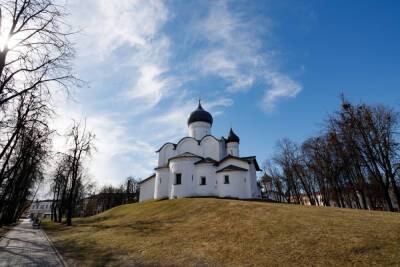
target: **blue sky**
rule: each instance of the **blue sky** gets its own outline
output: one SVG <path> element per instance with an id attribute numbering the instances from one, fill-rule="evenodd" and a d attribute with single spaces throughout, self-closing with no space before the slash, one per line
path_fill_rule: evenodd
<path id="1" fill-rule="evenodd" d="M 97 134 L 96 151 L 89 163 L 89 173 L 100 185 L 121 183 L 128 175 L 145 178 L 157 164 L 155 150 L 167 141 L 176 141 L 187 134 L 186 119 L 190 111 L 195 108 L 197 99 L 201 98 L 204 105 L 214 116 L 213 134 L 217 136 L 226 135 L 231 124 L 241 139 L 241 152 L 243 156 L 256 155 L 260 164 L 271 155 L 276 142 L 285 136 L 299 142 L 318 132 L 324 118 L 338 107 L 340 93 L 355 102 L 383 103 L 400 108 L 400 32 L 400 1 L 192 1 L 70 0 L 67 6 L 71 25 L 82 30 L 74 39 L 77 50 L 75 69 L 78 76 L 89 83 L 86 87 L 72 90 L 74 100 L 57 99 L 58 114 L 53 123 L 62 133 L 73 119 L 87 118 L 88 126 Z M 62 147 L 62 141 L 55 140 L 56 147 Z"/>

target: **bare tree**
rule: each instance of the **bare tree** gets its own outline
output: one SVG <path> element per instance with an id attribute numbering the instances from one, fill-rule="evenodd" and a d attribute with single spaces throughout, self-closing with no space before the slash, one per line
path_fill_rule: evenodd
<path id="1" fill-rule="evenodd" d="M 0 0 L 0 164 L 0 224 L 8 223 L 18 218 L 21 205 L 31 193 L 30 191 L 34 184 L 42 179 L 45 166 L 49 156 L 51 136 L 52 132 L 47 125 L 47 121 L 52 112 L 50 102 L 53 91 L 59 88 L 67 89 L 71 85 L 79 85 L 79 81 L 72 75 L 71 62 L 75 54 L 69 37 L 72 33 L 64 20 L 63 8 L 52 0 Z"/>
<path id="2" fill-rule="evenodd" d="M 62 10 L 61 6 L 55 4 L 53 0 L 2 0 L 0 3 L 0 108 L 17 97 L 34 91 L 42 93 L 47 93 L 52 89 L 59 87 L 67 88 L 69 84 L 77 82 L 72 74 L 71 63 L 74 53 L 73 47 L 68 35 L 72 34 L 64 19 L 65 15 Z"/>
<path id="3" fill-rule="evenodd" d="M 74 122 L 74 124 L 68 136 L 69 137 L 70 147 L 68 153 L 71 157 L 70 170 L 70 186 L 69 191 L 67 197 L 67 205 L 66 223 L 68 226 L 72 225 L 72 217 L 80 187 L 82 183 L 82 171 L 83 161 L 86 155 L 90 155 L 93 148 L 93 141 L 95 137 L 93 133 L 87 131 L 86 126 L 86 121 L 83 123 L 78 123 Z"/>
<path id="4" fill-rule="evenodd" d="M 300 147 L 288 139 L 281 140 L 278 144 L 274 159 L 275 166 L 269 166 L 266 170 L 273 181 L 279 181 L 280 194 L 285 196 L 287 202 L 302 203 L 304 195 L 310 200 L 310 204 L 365 209 L 382 209 L 394 211 L 399 209 L 400 200 L 399 177 L 400 163 L 399 155 L 400 147 L 398 135 L 399 125 L 399 116 L 397 112 L 388 107 L 380 105 L 375 106 L 364 104 L 353 105 L 342 98 L 341 108 L 335 113 L 329 116 L 323 129 L 321 135 L 307 139 Z M 274 175 L 274 169 L 280 169 L 281 177 Z"/>
<path id="5" fill-rule="evenodd" d="M 13 120 L 10 119 L 12 127 L 3 131 L 3 135 L 7 141 L 2 147 L 0 162 L 0 225 L 11 223 L 17 220 L 28 196 L 31 194 L 30 190 L 35 183 L 43 179 L 43 175 L 50 149 L 50 139 L 52 132 L 49 128 L 46 122 L 48 117 L 48 109 L 42 102 L 31 95 L 27 100 L 27 96 L 19 96 L 20 102 Z"/>

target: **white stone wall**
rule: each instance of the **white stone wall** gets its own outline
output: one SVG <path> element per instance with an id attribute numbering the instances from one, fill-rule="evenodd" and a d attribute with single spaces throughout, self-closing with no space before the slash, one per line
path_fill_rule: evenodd
<path id="1" fill-rule="evenodd" d="M 234 142 L 230 142 L 226 144 L 227 155 L 228 154 L 234 156 L 239 157 L 239 143 Z"/>
<path id="2" fill-rule="evenodd" d="M 141 202 L 147 200 L 153 199 L 154 198 L 155 182 L 155 178 L 153 177 L 145 181 L 140 184 L 140 190 L 139 201 Z"/>
<path id="3" fill-rule="evenodd" d="M 168 162 L 168 159 L 176 155 L 176 153 L 174 145 L 172 143 L 168 143 L 164 145 L 158 153 L 158 166 L 166 166 Z"/>
<path id="4" fill-rule="evenodd" d="M 201 140 L 204 136 L 209 135 L 211 135 L 211 124 L 204 122 L 198 121 L 200 122 L 194 122 L 189 125 L 189 136 L 194 138 L 198 140 Z"/>
<path id="5" fill-rule="evenodd" d="M 216 178 L 216 172 L 215 174 L 216 169 L 214 165 L 209 163 L 205 163 L 207 164 L 200 164 L 196 165 L 195 171 L 194 184 L 194 194 L 197 196 L 218 196 L 218 186 Z M 200 184 L 202 176 L 207 178 L 206 179 L 206 185 L 202 185 Z"/>
<path id="6" fill-rule="evenodd" d="M 218 185 L 219 197 L 226 197 L 239 198 L 243 199 L 250 198 L 249 192 L 250 182 L 249 184 L 248 172 L 242 171 L 229 171 L 223 172 L 218 173 Z M 229 184 L 224 184 L 225 175 L 229 175 Z"/>
<path id="7" fill-rule="evenodd" d="M 241 160 L 231 159 L 225 161 L 217 167 L 211 163 L 201 164 L 193 164 L 200 159 L 196 157 L 175 158 L 170 161 L 169 168 L 162 168 L 157 170 L 155 177 L 141 184 L 140 202 L 149 199 L 171 198 L 169 199 L 196 196 L 205 196 L 228 197 L 244 199 L 255 198 L 260 198 L 256 181 L 256 172 L 254 164 L 250 164 Z M 248 171 L 228 171 L 216 173 L 216 171 L 221 169 L 231 164 L 239 167 L 248 169 Z M 181 172 L 181 184 L 175 185 L 175 175 Z M 206 185 L 200 185 L 202 175 L 206 178 Z M 229 184 L 224 183 L 224 175 L 229 175 Z"/>
<path id="8" fill-rule="evenodd" d="M 250 163 L 249 173 L 248 175 L 250 183 L 250 197 L 253 198 L 261 198 L 261 192 L 257 185 L 257 176 L 255 166 L 253 162 L 251 165 Z"/>
<path id="9" fill-rule="evenodd" d="M 186 138 L 180 140 L 176 147 L 176 151 L 177 155 L 187 152 L 193 153 L 193 154 L 201 156 L 201 153 L 202 155 L 200 144 L 199 146 L 198 141 L 190 137 L 186 137 Z"/>
<path id="10" fill-rule="evenodd" d="M 185 157 L 186 158 L 178 158 L 170 160 L 170 169 L 169 184 L 170 188 L 169 193 L 169 198 L 173 199 L 174 198 L 179 198 L 194 195 L 194 185 L 193 187 L 195 171 L 194 170 L 194 163 L 201 158 Z M 176 185 L 175 183 L 176 175 L 177 173 L 181 173 L 181 184 Z"/>
<path id="11" fill-rule="evenodd" d="M 201 141 L 200 145 L 201 149 L 201 153 L 200 155 L 204 157 L 204 158 L 209 157 L 217 161 L 221 159 L 220 156 L 220 148 L 219 141 L 215 138 L 212 136 L 205 136 Z"/>
<path id="12" fill-rule="evenodd" d="M 159 199 L 168 198 L 168 194 L 170 170 L 169 168 L 161 168 L 156 170 L 155 184 L 154 193 L 154 199 Z"/>
<path id="13" fill-rule="evenodd" d="M 181 139 L 175 148 L 173 144 L 169 143 L 165 144 L 158 153 L 158 165 L 159 167 L 167 165 L 170 158 L 186 152 L 188 152 L 204 157 L 209 157 L 215 160 L 219 160 L 226 155 L 225 151 L 222 151 L 221 145 L 219 140 L 212 136 L 207 136 L 202 139 L 200 143 L 196 140 L 190 137 L 188 137 Z"/>

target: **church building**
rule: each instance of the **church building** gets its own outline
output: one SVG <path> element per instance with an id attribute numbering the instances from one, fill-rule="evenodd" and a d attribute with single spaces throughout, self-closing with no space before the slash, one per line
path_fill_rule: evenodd
<path id="1" fill-rule="evenodd" d="M 153 175 L 140 182 L 140 201 L 152 199 L 170 199 L 186 197 L 207 196 L 248 199 L 261 198 L 261 193 L 256 180 L 256 172 L 260 170 L 255 156 L 241 157 L 239 151 L 240 139 L 231 128 L 227 137 L 215 138 L 211 132 L 213 119 L 210 113 L 203 109 L 199 100 L 198 108 L 190 114 L 187 122 L 188 126 L 188 136 L 183 138 L 176 143 L 166 142 L 158 151 L 158 164 Z"/>

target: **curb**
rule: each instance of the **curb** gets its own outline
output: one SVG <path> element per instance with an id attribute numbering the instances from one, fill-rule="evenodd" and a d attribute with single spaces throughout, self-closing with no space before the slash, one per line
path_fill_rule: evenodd
<path id="1" fill-rule="evenodd" d="M 52 242 L 49 238 L 45 231 L 41 227 L 40 229 L 42 233 L 43 233 L 45 237 L 48 241 L 51 247 L 52 247 L 56 254 L 62 264 L 63 267 L 68 267 L 68 264 L 66 263 L 61 255 Z"/>

